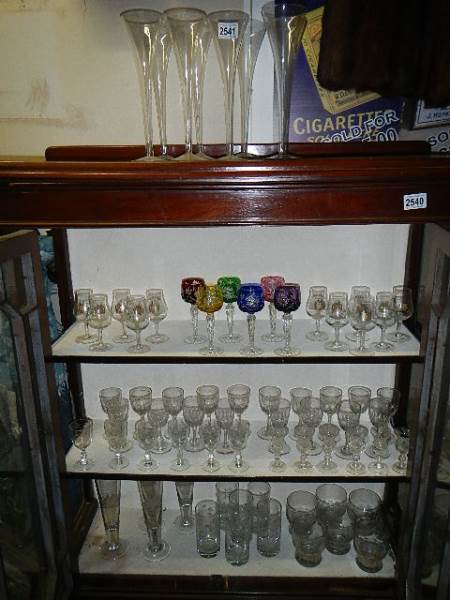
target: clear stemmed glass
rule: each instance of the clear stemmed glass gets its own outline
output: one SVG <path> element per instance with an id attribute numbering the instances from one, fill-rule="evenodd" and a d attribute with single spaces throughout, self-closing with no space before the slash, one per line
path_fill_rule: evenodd
<path id="1" fill-rule="evenodd" d="M 396 316 L 394 302 L 394 297 L 392 292 L 381 291 L 376 294 L 374 323 L 380 328 L 380 338 L 377 342 L 373 342 L 370 346 L 373 350 L 380 352 L 388 352 L 392 351 L 394 347 L 393 344 L 385 341 L 385 332 L 387 328 L 392 326 L 395 322 Z"/>
<path id="2" fill-rule="evenodd" d="M 160 140 L 161 154 L 161 159 L 171 159 L 168 153 L 166 123 L 166 91 L 167 73 L 172 46 L 171 36 L 168 27 L 166 16 L 163 14 L 160 18 L 160 24 L 155 41 L 155 49 L 153 67 L 153 87 L 155 95 L 155 100 Z"/>
<path id="3" fill-rule="evenodd" d="M 305 7 L 297 2 L 279 2 L 275 0 L 269 2 L 262 7 L 262 15 L 268 34 L 273 55 L 277 87 L 279 122 L 279 133 L 278 158 L 289 158 L 288 148 L 290 107 L 293 70 L 297 57 L 302 45 L 303 34 L 306 26 Z"/>
<path id="4" fill-rule="evenodd" d="M 355 333 L 346 334 L 348 339 L 355 339 L 356 343 L 355 347 L 350 349 L 351 355 L 366 355 L 371 353 L 370 349 L 366 347 L 366 334 L 375 327 L 374 316 L 375 318 L 375 301 L 370 295 L 363 298 L 359 297 L 351 299 L 349 303 L 349 311 L 350 321 Z"/>
<path id="5" fill-rule="evenodd" d="M 171 422 L 172 421 L 176 420 L 178 415 L 181 413 L 183 407 L 184 395 L 184 390 L 180 387 L 171 386 L 162 390 L 162 401 L 165 409 L 171 418 Z"/>
<path id="6" fill-rule="evenodd" d="M 194 483 L 192 482 L 177 481 L 175 483 L 178 502 L 180 511 L 180 515 L 175 519 L 174 524 L 177 532 L 186 533 L 193 531 L 194 521 L 192 508 L 193 500 L 193 493 Z"/>
<path id="7" fill-rule="evenodd" d="M 209 472 L 215 472 L 221 468 L 221 463 L 215 458 L 214 454 L 220 435 L 220 427 L 216 422 L 206 421 L 200 427 L 199 433 L 208 452 L 208 458 L 206 462 L 202 464 L 202 470 Z"/>
<path id="8" fill-rule="evenodd" d="M 176 459 L 171 462 L 171 470 L 179 472 L 187 470 L 190 466 L 190 462 L 185 458 L 183 453 L 190 429 L 184 420 L 175 418 L 168 423 L 168 432 L 174 446 L 175 446 L 177 453 Z"/>
<path id="9" fill-rule="evenodd" d="M 161 398 L 152 399 L 152 402 L 148 412 L 148 420 L 154 425 L 157 430 L 157 434 L 155 437 L 155 443 L 151 450 L 155 453 L 162 454 L 170 451 L 172 447 L 171 443 L 162 433 L 162 427 L 167 424 L 169 416 L 165 409 L 164 404 Z"/>
<path id="10" fill-rule="evenodd" d="M 329 337 L 327 333 L 320 330 L 320 323 L 326 314 L 327 300 L 328 296 L 327 287 L 323 286 L 310 286 L 309 291 L 308 298 L 306 302 L 306 313 L 315 320 L 315 329 L 306 333 L 306 337 L 308 340 L 317 342 L 322 341 L 326 341 Z"/>
<path id="11" fill-rule="evenodd" d="M 212 415 L 216 409 L 218 405 L 219 401 L 219 389 L 216 385 L 204 384 L 205 385 L 197 386 L 196 393 L 199 406 L 202 408 L 210 423 L 212 419 Z"/>
<path id="12" fill-rule="evenodd" d="M 216 452 L 223 454 L 229 454 L 233 452 L 232 448 L 229 441 L 229 431 L 234 421 L 234 412 L 229 403 L 228 399 L 220 399 L 217 408 L 216 406 L 215 414 L 216 420 L 224 433 L 223 442 L 216 447 Z"/>
<path id="13" fill-rule="evenodd" d="M 183 415 L 186 422 L 191 428 L 191 434 L 186 444 L 185 448 L 187 451 L 196 452 L 204 449 L 204 445 L 202 440 L 198 433 L 198 429 L 204 418 L 204 410 L 201 406 L 196 396 L 189 395 L 185 397 L 183 405 Z"/>
<path id="14" fill-rule="evenodd" d="M 399 452 L 398 458 L 391 467 L 396 472 L 402 474 L 406 474 L 407 470 L 408 458 L 409 447 L 410 441 L 409 436 L 409 432 L 407 428 L 401 428 L 395 430 L 396 436 L 395 446 L 397 451 Z"/>
<path id="15" fill-rule="evenodd" d="M 262 285 L 255 283 L 245 283 L 240 286 L 237 302 L 239 308 L 242 312 L 247 313 L 247 323 L 248 329 L 249 345 L 241 348 L 240 353 L 246 356 L 254 356 L 262 354 L 263 350 L 260 348 L 255 346 L 255 324 L 256 318 L 255 314 L 263 309 L 264 305 L 264 297 Z"/>
<path id="16" fill-rule="evenodd" d="M 126 288 L 120 288 L 112 290 L 112 299 L 111 308 L 112 318 L 116 320 L 121 324 L 122 333 L 112 339 L 116 343 L 127 343 L 132 341 L 132 337 L 127 332 L 125 326 L 125 313 L 126 301 L 130 294 L 130 289 Z"/>
<path id="17" fill-rule="evenodd" d="M 129 407 L 129 399 L 121 396 L 119 399 L 115 400 L 104 401 L 105 407 L 105 411 L 109 419 L 112 421 L 120 420 L 123 421 L 128 419 Z"/>
<path id="18" fill-rule="evenodd" d="M 158 48 L 157 38 L 160 26 L 161 13 L 157 11 L 148 9 L 132 9 L 121 12 L 121 16 L 124 20 L 131 38 L 133 42 L 136 53 L 138 73 L 143 105 L 145 149 L 145 156 L 139 159 L 147 161 L 158 160 L 154 155 L 153 144 L 152 117 L 152 86 L 154 69 L 155 55 Z"/>
<path id="19" fill-rule="evenodd" d="M 139 419 L 136 423 L 136 429 L 139 422 L 144 422 L 145 416 L 150 408 L 152 400 L 152 389 L 147 386 L 137 386 L 129 389 L 129 402 L 132 409 L 139 417 Z"/>
<path id="20" fill-rule="evenodd" d="M 290 446 L 286 443 L 285 438 L 289 432 L 288 423 L 291 407 L 290 401 L 285 398 L 281 398 L 278 403 L 276 408 L 272 410 L 271 414 L 270 423 L 270 427 L 271 441 L 268 448 L 268 452 L 275 453 L 272 443 L 273 439 L 273 417 L 276 413 L 278 419 L 283 418 L 285 421 L 285 429 L 283 439 L 283 443 L 280 450 L 279 450 L 281 454 L 288 454 L 291 450 Z M 276 441 L 280 441 L 279 439 Z"/>
<path id="21" fill-rule="evenodd" d="M 324 386 L 319 390 L 320 402 L 320 406 L 322 410 L 327 416 L 328 422 L 322 427 L 329 432 L 333 432 L 337 435 L 339 435 L 339 427 L 331 423 L 333 414 L 337 412 L 339 406 L 342 400 L 342 389 L 336 386 Z"/>
<path id="22" fill-rule="evenodd" d="M 407 334 L 400 331 L 400 328 L 403 322 L 411 317 L 413 313 L 413 305 L 412 292 L 411 288 L 401 285 L 393 286 L 393 293 L 395 314 L 396 326 L 396 330 L 392 333 L 387 334 L 387 339 L 396 343 L 404 343 L 410 339 L 410 335 Z"/>
<path id="23" fill-rule="evenodd" d="M 241 151 L 238 156 L 241 158 L 250 158 L 254 156 L 248 152 L 249 130 L 249 122 L 252 93 L 252 85 L 253 77 L 258 56 L 265 33 L 265 26 L 263 22 L 256 19 L 250 19 L 244 34 L 237 64 L 240 93 L 241 119 Z"/>
<path id="24" fill-rule="evenodd" d="M 274 294 L 274 304 L 275 308 L 283 313 L 282 318 L 284 346 L 274 350 L 275 354 L 282 356 L 296 356 L 300 354 L 299 348 L 291 346 L 292 322 L 293 318 L 292 313 L 300 308 L 301 298 L 300 286 L 295 283 L 286 283 L 276 288 Z"/>
<path id="25" fill-rule="evenodd" d="M 204 286 L 200 287 L 197 293 L 197 306 L 199 310 L 206 313 L 206 324 L 208 339 L 208 346 L 204 347 L 199 350 L 200 354 L 208 356 L 214 356 L 223 354 L 223 349 L 214 345 L 215 325 L 215 317 L 214 313 L 221 309 L 223 302 L 223 297 L 221 288 L 216 284 L 205 284 Z"/>
<path id="26" fill-rule="evenodd" d="M 125 323 L 128 328 L 136 332 L 136 343 L 133 345 L 127 348 L 127 351 L 133 353 L 142 353 L 150 351 L 150 346 L 146 344 L 141 344 L 141 331 L 149 326 L 149 316 L 146 298 L 142 295 L 130 295 L 126 303 Z"/>
<path id="27" fill-rule="evenodd" d="M 162 507 L 163 481 L 138 481 L 138 487 L 144 518 L 149 540 L 147 547 L 144 552 L 145 559 L 153 562 L 165 559 L 169 554 L 171 549 L 170 544 L 166 541 L 161 539 Z"/>
<path id="28" fill-rule="evenodd" d="M 192 344 L 204 343 L 207 339 L 205 337 L 198 334 L 198 309 L 196 303 L 198 290 L 205 285 L 204 279 L 200 277 L 188 277 L 181 280 L 181 296 L 184 301 L 191 305 L 190 311 L 191 313 L 192 331 L 193 331 L 192 335 L 185 338 L 185 343 Z"/>
<path id="29" fill-rule="evenodd" d="M 268 342 L 278 342 L 284 340 L 284 335 L 276 332 L 277 316 L 277 311 L 274 305 L 274 294 L 277 287 L 286 283 L 284 277 L 277 275 L 267 275 L 262 277 L 260 281 L 264 294 L 264 300 L 268 303 L 269 313 L 269 319 L 270 331 L 261 336 L 261 340 Z"/>
<path id="30" fill-rule="evenodd" d="M 348 322 L 348 298 L 346 292 L 331 292 L 329 295 L 326 312 L 326 321 L 335 331 L 335 339 L 326 343 L 325 348 L 329 350 L 341 352 L 347 350 L 348 346 L 345 342 L 341 341 L 339 335 L 340 331 Z"/>
<path id="31" fill-rule="evenodd" d="M 313 428 L 311 433 L 309 447 L 306 448 L 306 454 L 312 456 L 320 454 L 321 450 L 320 446 L 314 442 L 313 437 L 316 428 L 321 424 L 323 416 L 320 399 L 315 397 L 305 397 L 301 403 L 300 412 L 300 421 L 302 425 Z"/>
<path id="32" fill-rule="evenodd" d="M 139 445 L 144 451 L 144 458 L 138 462 L 138 469 L 144 472 L 154 471 L 158 467 L 158 463 L 152 459 L 151 451 L 155 443 L 155 439 L 157 434 L 157 431 L 153 424 L 147 421 L 141 420 L 136 423 L 136 439 Z"/>
<path id="33" fill-rule="evenodd" d="M 90 326 L 98 331 L 97 341 L 92 344 L 88 349 L 95 351 L 106 351 L 112 349 L 112 344 L 103 342 L 103 329 L 110 325 L 111 321 L 111 314 L 108 302 L 107 294 L 92 294 L 90 301 L 90 306 L 88 314 L 88 321 Z"/>
<path id="34" fill-rule="evenodd" d="M 267 416 L 266 425 L 259 429 L 257 433 L 258 437 L 264 440 L 271 440 L 272 436 L 270 422 L 271 415 L 272 411 L 277 409 L 281 400 L 281 389 L 277 386 L 268 385 L 260 388 L 259 391 L 259 402 L 261 409 Z"/>
<path id="35" fill-rule="evenodd" d="M 109 467 L 114 470 L 120 470 L 128 466 L 129 462 L 127 458 L 123 457 L 123 453 L 129 450 L 131 446 L 127 438 L 128 432 L 128 422 L 125 420 L 116 419 L 114 420 L 108 419 L 104 421 L 105 436 L 109 445 L 109 449 L 113 452 L 115 456 L 108 464 Z"/>
<path id="36" fill-rule="evenodd" d="M 235 276 L 222 276 L 217 281 L 218 286 L 222 289 L 223 302 L 226 304 L 227 333 L 219 338 L 223 343 L 236 343 L 240 342 L 242 338 L 241 335 L 234 332 L 234 304 L 237 300 L 239 290 L 241 282 L 240 278 Z"/>
<path id="37" fill-rule="evenodd" d="M 358 286 L 352 286 L 349 299 L 349 313 L 353 306 L 356 311 L 361 312 L 359 305 L 365 300 L 371 297 L 370 287 L 357 285 Z M 352 323 L 352 325 L 356 331 L 349 331 L 345 336 L 347 340 L 354 342 L 358 342 L 359 330 L 355 328 Z"/>
<path id="38" fill-rule="evenodd" d="M 99 398 L 102 409 L 107 415 L 110 408 L 119 407 L 121 403 L 123 397 L 121 388 L 117 387 L 107 387 L 109 388 L 104 388 L 99 391 Z"/>
<path id="39" fill-rule="evenodd" d="M 206 157 L 193 154 L 193 131 L 197 120 L 199 124 L 196 130 L 197 134 L 201 134 L 202 106 L 204 75 L 208 48 L 210 43 L 211 35 L 210 25 L 205 12 L 194 8 L 183 8 L 172 8 L 165 11 L 173 45 L 177 66 L 183 102 L 185 125 L 185 152 L 177 159 L 185 161 L 199 160 Z M 201 146 L 201 141 L 196 140 Z"/>
<path id="40" fill-rule="evenodd" d="M 387 471 L 387 465 L 381 461 L 389 455 L 388 444 L 390 435 L 386 427 L 388 423 L 391 411 L 389 403 L 379 397 L 371 399 L 369 406 L 369 414 L 370 420 L 375 429 L 375 433 L 372 445 L 366 450 L 366 454 L 375 457 L 375 461 L 368 464 L 368 469 L 378 473 L 383 474 Z"/>
<path id="41" fill-rule="evenodd" d="M 335 454 L 341 458 L 349 460 L 353 457 L 353 454 L 349 444 L 350 435 L 356 428 L 360 420 L 361 410 L 361 406 L 357 403 L 352 402 L 348 400 L 343 400 L 338 406 L 337 411 L 338 421 L 345 434 L 345 442 L 343 446 L 339 447 Z"/>
<path id="42" fill-rule="evenodd" d="M 248 408 L 250 400 L 250 396 L 251 390 L 249 386 L 244 384 L 233 384 L 227 388 L 227 394 L 228 400 L 230 405 L 237 417 L 237 422 L 240 424 L 242 421 L 242 415 L 244 411 Z"/>
<path id="43" fill-rule="evenodd" d="M 299 460 L 294 463 L 293 466 L 295 469 L 301 472 L 308 470 L 308 471 L 313 469 L 312 463 L 307 460 L 308 452 L 312 444 L 312 439 L 314 432 L 314 427 L 311 425 L 302 424 L 299 428 L 298 436 L 296 442 L 296 447 L 300 454 Z"/>
<path id="44" fill-rule="evenodd" d="M 87 456 L 86 450 L 92 442 L 93 428 L 93 419 L 86 417 L 80 417 L 82 418 L 75 419 L 69 423 L 69 428 L 71 432 L 71 436 L 74 446 L 80 450 L 80 456 L 73 466 L 74 468 L 82 470 L 88 470 L 95 462 L 95 460 Z"/>
<path id="45" fill-rule="evenodd" d="M 360 407 L 361 414 L 367 411 L 369 403 L 371 396 L 371 390 L 369 387 L 360 385 L 356 385 L 348 387 L 348 398 L 351 403 L 359 405 Z"/>
<path id="46" fill-rule="evenodd" d="M 281 458 L 285 444 L 285 438 L 288 431 L 288 422 L 290 411 L 290 406 L 287 407 L 279 408 L 273 411 L 271 415 L 271 425 L 272 439 L 270 447 L 274 455 L 274 460 L 271 461 L 269 465 L 269 469 L 274 472 L 282 472 L 286 470 L 287 465 Z"/>
<path id="47" fill-rule="evenodd" d="M 304 401 L 310 399 L 312 396 L 312 390 L 308 388 L 300 387 L 295 387 L 290 390 L 291 406 L 293 411 L 298 417 L 298 424 L 294 427 L 291 436 L 290 434 L 291 439 L 297 439 L 298 435 L 298 430 L 303 421 L 302 418 L 302 408 Z"/>
<path id="48" fill-rule="evenodd" d="M 249 464 L 242 458 L 242 450 L 245 448 L 247 440 L 250 434 L 250 425 L 248 421 L 244 421 L 240 422 L 235 422 L 229 430 L 230 442 L 235 454 L 234 461 L 227 466 L 233 473 L 240 473 L 248 470 Z"/>
<path id="49" fill-rule="evenodd" d="M 235 79 L 237 62 L 243 39 L 249 18 L 248 14 L 239 10 L 219 10 L 209 14 L 208 17 L 213 33 L 213 38 L 216 50 L 218 56 L 224 90 L 224 99 L 226 134 L 226 152 L 223 158 L 227 160 L 234 158 L 233 150 L 234 101 Z"/>
<path id="50" fill-rule="evenodd" d="M 76 337 L 75 341 L 78 343 L 90 343 L 96 338 L 89 333 L 89 322 L 88 317 L 90 305 L 90 301 L 93 293 L 93 290 L 89 288 L 80 288 L 75 290 L 74 295 L 74 305 L 73 312 L 76 320 L 84 325 L 84 334 Z"/>
<path id="51" fill-rule="evenodd" d="M 120 515 L 121 480 L 95 480 L 95 484 L 105 530 L 105 540 L 100 547 L 102 557 L 108 560 L 117 560 L 123 557 L 126 551 L 126 544 L 119 539 Z"/>
<path id="52" fill-rule="evenodd" d="M 168 308 L 165 299 L 163 289 L 146 289 L 146 295 L 149 317 L 155 328 L 155 333 L 146 338 L 146 341 L 153 343 L 163 343 L 169 340 L 169 335 L 159 333 L 159 325 L 161 321 L 167 317 Z"/>
<path id="53" fill-rule="evenodd" d="M 348 443 L 349 449 L 351 453 L 351 460 L 346 467 L 346 471 L 354 475 L 358 475 L 362 474 L 366 472 L 366 467 L 360 461 L 361 454 L 364 449 L 366 445 L 366 440 L 364 436 L 359 434 L 355 430 L 349 434 Z"/>
<path id="54" fill-rule="evenodd" d="M 319 471 L 326 472 L 333 472 L 337 470 L 337 464 L 332 459 L 333 448 L 335 448 L 339 434 L 339 428 L 333 429 L 327 429 L 328 424 L 324 424 L 319 427 L 319 438 L 321 441 L 324 454 L 324 458 L 316 467 Z"/>

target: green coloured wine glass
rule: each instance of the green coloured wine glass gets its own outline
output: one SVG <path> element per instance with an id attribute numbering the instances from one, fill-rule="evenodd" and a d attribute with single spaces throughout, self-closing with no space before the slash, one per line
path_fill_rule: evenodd
<path id="1" fill-rule="evenodd" d="M 220 339 L 223 343 L 237 343 L 241 341 L 241 335 L 234 332 L 234 304 L 237 300 L 239 290 L 241 283 L 240 277 L 234 276 L 222 276 L 217 281 L 218 286 L 221 288 L 224 302 L 226 306 L 225 306 L 227 322 L 227 333 L 221 336 Z"/>

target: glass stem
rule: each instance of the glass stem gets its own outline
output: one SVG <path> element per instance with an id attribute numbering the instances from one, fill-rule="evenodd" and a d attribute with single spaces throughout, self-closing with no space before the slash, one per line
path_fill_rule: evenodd
<path id="1" fill-rule="evenodd" d="M 119 531 L 118 527 L 110 527 L 112 528 L 105 529 L 105 535 L 109 550 L 112 551 L 116 550 L 119 544 Z"/>
<path id="2" fill-rule="evenodd" d="M 137 330 L 136 331 L 136 346 L 139 348 L 141 345 L 141 330 L 139 329 Z"/>
<path id="3" fill-rule="evenodd" d="M 214 454 L 212 451 L 208 451 L 208 456 L 207 463 L 209 467 L 213 467 L 215 462 Z"/>
<path id="4" fill-rule="evenodd" d="M 144 467 L 150 467 L 154 464 L 153 463 L 150 451 L 146 451 L 144 454 Z"/>
<path id="5" fill-rule="evenodd" d="M 276 329 L 277 311 L 275 307 L 273 302 L 269 302 L 269 317 L 270 333 L 271 337 L 274 337 L 276 333 Z"/>
<path id="6" fill-rule="evenodd" d="M 232 303 L 227 303 L 226 306 L 226 314 L 227 324 L 228 336 L 231 340 L 233 337 L 234 314 L 234 307 Z"/>
<path id="7" fill-rule="evenodd" d="M 191 319 L 193 334 L 192 338 L 194 343 L 196 343 L 198 339 L 198 309 L 196 305 L 191 305 Z"/>
<path id="8" fill-rule="evenodd" d="M 149 547 L 151 552 L 157 552 L 161 547 L 161 526 L 157 526 L 159 527 L 153 527 L 150 529 L 149 536 L 149 542 L 150 540 Z"/>
<path id="9" fill-rule="evenodd" d="M 187 526 L 191 525 L 193 520 L 192 515 L 192 505 L 190 504 L 181 504 L 180 507 L 181 520 L 183 525 Z"/>
<path id="10" fill-rule="evenodd" d="M 256 318 L 254 314 L 249 314 L 247 317 L 249 344 L 250 348 L 253 350 L 255 346 L 255 324 Z"/>
<path id="11" fill-rule="evenodd" d="M 177 447 L 177 451 L 176 464 L 179 466 L 183 465 L 183 448 L 182 444 L 179 444 Z"/>
<path id="12" fill-rule="evenodd" d="M 126 329 L 125 323 L 122 319 L 121 323 L 122 331 L 121 337 L 125 339 L 129 336 L 128 335 Z"/>
<path id="13" fill-rule="evenodd" d="M 159 328 L 160 322 L 158 321 L 154 321 L 155 335 L 156 336 L 160 335 L 159 334 Z"/>
<path id="14" fill-rule="evenodd" d="M 348 429 L 347 428 L 344 432 L 345 438 L 345 443 L 343 447 L 343 450 L 347 453 L 349 450 L 349 433 L 350 433 Z"/>
<path id="15" fill-rule="evenodd" d="M 192 443 L 195 447 L 196 445 L 198 440 L 197 429 L 197 425 L 193 425 L 195 426 L 192 426 Z"/>
<path id="16" fill-rule="evenodd" d="M 365 339 L 366 333 L 364 330 L 360 330 L 359 333 L 359 343 L 358 350 L 361 352 L 363 352 L 365 348 Z"/>
<path id="17" fill-rule="evenodd" d="M 88 338 L 89 336 L 89 325 L 87 321 L 87 320 L 84 321 L 85 337 Z"/>
<path id="18" fill-rule="evenodd" d="M 382 326 L 380 328 L 380 339 L 379 343 L 382 344 L 386 343 L 385 342 L 385 328 L 386 327 Z"/>
<path id="19" fill-rule="evenodd" d="M 116 462 L 117 466 L 121 466 L 122 464 L 122 457 L 121 452 L 117 452 L 116 454 L 115 452 Z"/>
<path id="20" fill-rule="evenodd" d="M 315 319 L 315 332 L 317 335 L 320 334 L 320 319 Z"/>
<path id="21" fill-rule="evenodd" d="M 83 451 L 80 451 L 80 458 L 79 463 L 82 465 L 87 465 L 88 463 L 87 454 L 85 450 L 81 450 Z"/>
<path id="22" fill-rule="evenodd" d="M 229 448 L 228 433 L 228 429 L 224 429 L 224 435 L 223 448 Z"/>
<path id="23" fill-rule="evenodd" d="M 206 319 L 206 323 L 208 339 L 208 350 L 209 354 L 213 354 L 214 352 L 214 336 L 215 322 L 215 318 L 214 313 L 207 313 Z"/>
<path id="24" fill-rule="evenodd" d="M 235 464 L 236 468 L 241 468 L 242 466 L 242 456 L 241 451 L 238 451 L 235 456 Z"/>
<path id="25" fill-rule="evenodd" d="M 335 345 L 339 345 L 340 343 L 340 327 L 335 327 Z"/>
<path id="26" fill-rule="evenodd" d="M 284 342 L 284 346 L 285 350 L 289 350 L 291 346 L 292 321 L 292 315 L 289 313 L 283 313 L 282 320 L 283 324 Z"/>

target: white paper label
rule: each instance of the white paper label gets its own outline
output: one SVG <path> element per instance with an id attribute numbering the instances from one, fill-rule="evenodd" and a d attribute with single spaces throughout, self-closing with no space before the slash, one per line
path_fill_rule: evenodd
<path id="1" fill-rule="evenodd" d="M 427 193 L 418 193 L 414 194 L 404 195 L 404 210 L 423 209 L 427 207 Z"/>
<path id="2" fill-rule="evenodd" d="M 237 39 L 239 34 L 239 26 L 237 22 L 218 22 L 218 39 Z"/>

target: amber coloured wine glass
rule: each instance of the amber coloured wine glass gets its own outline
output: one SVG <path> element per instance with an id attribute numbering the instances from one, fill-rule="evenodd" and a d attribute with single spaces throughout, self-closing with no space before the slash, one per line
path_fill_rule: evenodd
<path id="1" fill-rule="evenodd" d="M 223 298 L 222 291 L 219 285 L 209 283 L 204 286 L 200 287 L 197 293 L 197 306 L 199 310 L 206 313 L 206 323 L 208 338 L 208 345 L 199 350 L 200 354 L 207 356 L 215 356 L 223 354 L 223 349 L 214 345 L 215 325 L 215 313 L 223 306 Z"/>

